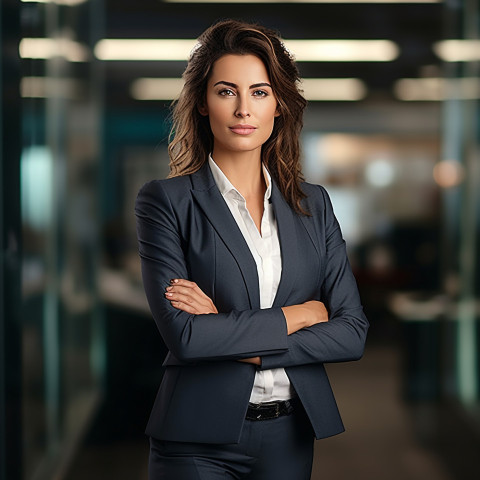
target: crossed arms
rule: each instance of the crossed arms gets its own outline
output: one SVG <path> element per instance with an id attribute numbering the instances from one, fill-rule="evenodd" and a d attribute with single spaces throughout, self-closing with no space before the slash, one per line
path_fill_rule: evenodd
<path id="1" fill-rule="evenodd" d="M 188 270 L 178 230 L 176 212 L 161 182 L 149 182 L 139 193 L 136 204 L 137 230 L 145 291 L 155 320 L 166 345 L 175 357 L 184 362 L 231 360 L 240 360 L 260 364 L 262 369 L 293 366 L 309 363 L 355 360 L 362 356 L 368 324 L 361 306 L 355 281 L 349 267 L 343 240 L 326 193 L 320 189 L 325 200 L 326 256 L 325 280 L 322 289 L 322 302 L 310 300 L 302 304 L 265 309 L 222 312 L 218 312 L 212 300 L 194 283 L 188 280 Z"/>

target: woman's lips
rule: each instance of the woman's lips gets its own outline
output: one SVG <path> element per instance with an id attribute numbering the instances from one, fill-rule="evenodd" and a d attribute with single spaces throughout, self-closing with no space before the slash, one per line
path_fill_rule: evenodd
<path id="1" fill-rule="evenodd" d="M 240 124 L 229 127 L 232 132 L 236 134 L 243 135 L 247 135 L 253 133 L 256 129 L 256 127 L 250 125 L 244 124 Z"/>

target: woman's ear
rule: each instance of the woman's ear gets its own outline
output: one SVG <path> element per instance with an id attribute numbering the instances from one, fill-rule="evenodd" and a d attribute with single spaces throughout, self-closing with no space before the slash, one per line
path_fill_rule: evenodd
<path id="1" fill-rule="evenodd" d="M 199 112 L 202 116 L 208 116 L 208 108 L 204 102 L 203 102 L 197 106 L 197 108 Z"/>
<path id="2" fill-rule="evenodd" d="M 279 106 L 278 102 L 276 108 L 274 115 L 274 117 L 279 117 L 281 115 L 279 107 Z"/>

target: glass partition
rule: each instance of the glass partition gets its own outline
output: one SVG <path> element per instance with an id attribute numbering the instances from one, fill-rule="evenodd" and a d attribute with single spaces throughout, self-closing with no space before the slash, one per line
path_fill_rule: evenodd
<path id="1" fill-rule="evenodd" d="M 444 103 L 444 137 L 442 161 L 437 165 L 443 190 L 444 218 L 443 279 L 446 291 L 450 299 L 450 308 L 446 315 L 443 356 L 444 374 L 443 388 L 447 398 L 475 413 L 476 419 L 480 418 L 479 406 L 480 394 L 480 335 L 479 328 L 480 306 L 480 196 L 478 187 L 480 180 L 480 77 L 480 66 L 478 60 L 478 40 L 480 33 L 480 22 L 478 12 L 478 1 L 446 2 L 446 38 L 458 40 L 451 47 L 450 56 L 445 63 L 445 73 L 448 83 L 447 97 Z M 476 55 L 464 56 L 469 48 L 476 48 Z"/>
<path id="2" fill-rule="evenodd" d="M 22 274 L 23 317 L 22 324 L 23 479 L 55 478 L 65 469 L 76 444 L 84 433 L 101 395 L 103 368 L 103 323 L 97 295 L 97 275 L 100 252 L 100 234 L 99 181 L 101 142 L 101 73 L 91 51 L 101 31 L 101 2 L 78 1 L 74 2 L 22 2 L 22 38 L 20 45 L 23 67 L 21 84 L 23 136 L 20 171 L 21 177 L 21 212 L 23 243 Z"/>

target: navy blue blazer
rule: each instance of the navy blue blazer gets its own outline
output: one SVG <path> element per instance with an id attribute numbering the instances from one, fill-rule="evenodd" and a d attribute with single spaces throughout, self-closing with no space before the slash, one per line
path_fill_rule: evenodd
<path id="1" fill-rule="evenodd" d="M 239 439 L 248 404 L 256 369 L 284 368 L 307 413 L 317 438 L 331 436 L 344 430 L 323 363 L 356 360 L 362 357 L 368 324 L 360 302 L 357 286 L 349 265 L 342 236 L 326 191 L 321 186 L 304 183 L 302 187 L 307 196 L 304 204 L 312 216 L 297 215 L 288 205 L 273 181 L 271 196 L 278 228 L 282 259 L 281 279 L 272 309 L 260 309 L 257 268 L 249 249 L 212 176 L 209 166 L 205 164 L 198 172 L 190 175 L 148 182 L 139 192 L 136 203 L 137 231 L 145 292 L 155 321 L 169 352 L 164 363 L 165 372 L 145 433 L 161 440 L 210 443 L 236 443 Z M 195 282 L 212 299 L 218 310 L 218 314 L 193 315 L 173 308 L 163 294 L 171 278 L 185 278 Z M 305 302 L 311 300 L 323 301 L 329 313 L 329 321 L 287 335 L 286 323 L 281 307 Z M 261 356 L 261 368 L 236 360 Z"/>

